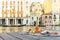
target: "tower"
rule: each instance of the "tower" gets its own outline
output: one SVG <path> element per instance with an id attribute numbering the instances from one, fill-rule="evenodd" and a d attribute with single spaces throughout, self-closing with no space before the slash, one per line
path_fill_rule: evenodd
<path id="1" fill-rule="evenodd" d="M 44 4 L 44 12 L 47 13 L 48 13 L 52 11 L 52 6 L 51 8 L 52 4 L 52 0 L 45 0 L 43 6 Z"/>

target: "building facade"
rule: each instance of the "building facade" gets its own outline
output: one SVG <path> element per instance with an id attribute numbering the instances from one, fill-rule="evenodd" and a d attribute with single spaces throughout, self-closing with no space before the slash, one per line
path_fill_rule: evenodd
<path id="1" fill-rule="evenodd" d="M 50 28 L 52 28 L 53 22 L 52 17 L 52 13 L 45 13 L 47 14 L 43 14 L 42 17 L 42 25 L 45 25 L 45 27 Z"/>
<path id="2" fill-rule="evenodd" d="M 41 18 L 40 20 L 42 13 L 43 15 L 43 8 L 41 3 L 39 2 L 33 2 L 31 5 L 30 9 L 31 8 L 30 12 L 31 10 L 31 25 L 37 25 L 35 24 L 40 25 L 41 23 Z"/>
<path id="3" fill-rule="evenodd" d="M 5 25 L 19 25 L 19 24 L 24 24 L 24 23 L 26 21 L 25 18 L 27 17 L 28 14 L 28 18 L 30 16 L 30 5 L 29 5 L 29 0 L 1 0 L 1 4 L 0 5 L 1 5 L 1 9 L 0 10 L 2 10 L 0 14 L 1 14 L 1 19 L 0 19 L 1 21 L 0 22 L 1 22 L 1 24 L 5 24 Z M 25 24 L 26 24 L 26 23 Z"/>
<path id="4" fill-rule="evenodd" d="M 53 25 L 54 29 L 55 27 L 59 27 L 60 25 L 60 0 L 52 0 L 52 13 L 53 19 L 53 23 L 54 27 Z"/>

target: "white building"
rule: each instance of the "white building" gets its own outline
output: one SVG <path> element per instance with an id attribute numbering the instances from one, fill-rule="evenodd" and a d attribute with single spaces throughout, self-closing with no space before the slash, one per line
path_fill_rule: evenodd
<path id="1" fill-rule="evenodd" d="M 31 11 L 30 9 L 31 13 L 31 25 L 37 25 L 35 24 L 40 25 L 41 19 L 40 20 L 42 13 L 43 15 L 43 8 L 41 3 L 39 2 L 33 2 L 31 5 Z"/>
<path id="2" fill-rule="evenodd" d="M 22 10 L 23 15 L 22 13 L 23 24 L 30 25 L 30 3 L 29 5 L 30 0 L 23 0 L 22 3 L 23 1 L 22 6 L 22 8 L 23 12 Z"/>
<path id="3" fill-rule="evenodd" d="M 52 0 L 52 12 L 53 20 L 53 24 L 54 26 L 52 27 L 59 27 L 60 23 L 60 0 Z"/>
<path id="4" fill-rule="evenodd" d="M 30 17 L 23 17 L 23 24 L 28 25 L 30 25 L 31 21 L 30 22 Z"/>

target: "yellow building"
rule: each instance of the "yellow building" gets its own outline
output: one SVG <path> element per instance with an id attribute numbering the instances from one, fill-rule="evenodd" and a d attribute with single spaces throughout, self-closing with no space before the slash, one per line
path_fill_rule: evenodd
<path id="1" fill-rule="evenodd" d="M 47 13 L 51 12 L 52 10 L 52 0 L 45 0 L 44 3 L 44 12 Z"/>
<path id="2" fill-rule="evenodd" d="M 21 17 L 22 15 L 21 16 L 22 12 L 21 7 L 21 2 L 23 1 L 19 0 L 21 1 L 8 0 L 3 1 L 5 0 L 3 0 L 2 3 L 2 17 L 4 18 L 9 17 L 7 18 L 15 17 L 13 18 L 17 17 Z"/>
<path id="3" fill-rule="evenodd" d="M 20 26 L 20 24 L 22 24 L 25 23 L 26 20 L 23 19 L 27 16 L 30 16 L 30 6 L 29 6 L 29 3 L 30 1 L 29 0 L 0 0 L 0 26 L 1 26 L 1 28 L 0 28 L 0 32 L 15 32 L 16 31 L 17 32 L 17 31 L 20 32 L 20 31 L 23 31 L 23 28 L 20 28 L 20 27 L 15 27 L 17 25 L 18 26 L 19 25 Z M 2 27 L 2 26 L 6 26 L 6 27 Z M 9 27 L 10 25 L 11 27 Z M 14 27 L 12 27 L 13 25 Z M 15 26 L 14 26 L 15 25 Z M 7 26 L 8 26 L 8 27 Z"/>
<path id="4" fill-rule="evenodd" d="M 30 16 L 30 11 L 29 0 L 1 0 L 1 6 L 2 10 L 1 8 L 2 12 L 1 10 L 2 17 L 0 18 L 4 18 L 0 20 L 2 20 L 2 25 L 3 23 L 7 25 L 12 25 L 23 24 L 24 21 L 27 21 L 21 18 L 25 17 Z"/>

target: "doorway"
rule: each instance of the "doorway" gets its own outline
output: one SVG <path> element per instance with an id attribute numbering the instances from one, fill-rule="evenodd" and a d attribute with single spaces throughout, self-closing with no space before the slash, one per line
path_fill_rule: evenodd
<path id="1" fill-rule="evenodd" d="M 36 26 L 36 21 L 34 21 L 34 26 Z"/>
<path id="2" fill-rule="evenodd" d="M 2 25 L 5 25 L 5 19 L 2 19 Z"/>
<path id="3" fill-rule="evenodd" d="M 10 25 L 11 25 L 15 24 L 13 23 L 13 19 L 10 19 Z"/>
<path id="4" fill-rule="evenodd" d="M 18 24 L 21 24 L 21 19 L 18 19 Z"/>

